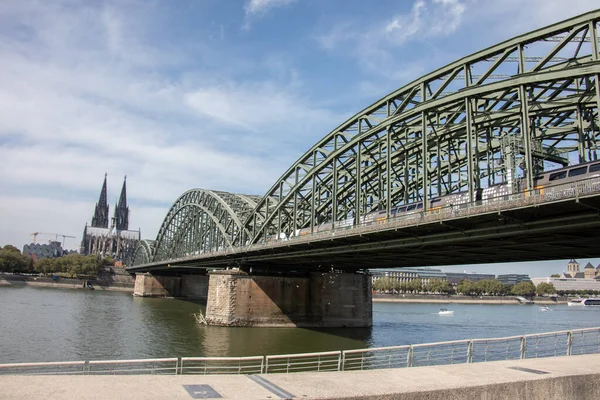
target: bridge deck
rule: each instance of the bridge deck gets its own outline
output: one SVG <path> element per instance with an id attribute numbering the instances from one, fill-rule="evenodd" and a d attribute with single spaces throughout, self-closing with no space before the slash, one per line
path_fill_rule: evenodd
<path id="1" fill-rule="evenodd" d="M 131 272 L 151 270 L 165 272 L 181 270 L 234 266 L 241 263 L 250 266 L 296 269 L 311 269 L 333 265 L 338 269 L 380 268 L 404 266 L 438 265 L 530 261 L 580 257 L 586 258 L 599 256 L 597 242 L 600 225 L 600 194 L 596 193 L 588 196 L 551 201 L 526 203 L 526 199 L 519 199 L 519 207 L 508 202 L 464 210 L 446 210 L 444 214 L 413 217 L 390 222 L 384 225 L 374 225 L 298 238 L 285 242 L 277 242 L 236 249 L 231 252 L 207 254 L 130 268 Z"/>

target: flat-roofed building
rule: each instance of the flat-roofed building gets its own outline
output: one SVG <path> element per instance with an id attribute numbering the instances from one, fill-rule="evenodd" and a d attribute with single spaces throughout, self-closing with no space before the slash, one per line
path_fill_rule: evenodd
<path id="1" fill-rule="evenodd" d="M 591 290 L 600 291 L 600 278 L 591 279 L 579 278 L 571 278 L 561 277 L 559 278 L 547 277 L 545 278 L 533 278 L 531 279 L 535 286 L 536 286 L 543 282 L 552 284 L 557 291 L 568 291 Z"/>
<path id="2" fill-rule="evenodd" d="M 474 281 L 475 282 L 483 280 L 492 280 L 497 277 L 493 274 L 487 274 L 469 273 L 465 273 L 445 272 L 448 281 L 454 286 L 458 285 L 461 281 L 466 280 Z"/>
<path id="3" fill-rule="evenodd" d="M 508 285 L 515 285 L 522 282 L 527 281 L 531 281 L 531 279 L 528 274 L 501 274 L 503 275 L 498 275 L 496 279 L 500 281 L 502 283 Z"/>
<path id="4" fill-rule="evenodd" d="M 398 268 L 394 269 L 371 270 L 373 282 L 379 279 L 386 278 L 392 278 L 402 283 L 406 283 L 419 278 L 425 286 L 427 284 L 433 279 L 447 280 L 446 273 L 439 269 L 429 268 Z"/>

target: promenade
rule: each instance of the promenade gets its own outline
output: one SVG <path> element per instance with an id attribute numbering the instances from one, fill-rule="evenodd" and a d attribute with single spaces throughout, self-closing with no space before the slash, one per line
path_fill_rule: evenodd
<path id="1" fill-rule="evenodd" d="M 598 399 L 600 391 L 600 354 L 535 359 L 513 360 L 481 363 L 363 371 L 249 375 L 194 375 L 160 376 L 152 375 L 106 376 L 51 375 L 39 376 L 0 376 L 0 400 L 36 399 L 87 400 L 112 399 L 143 400 L 161 399 L 180 400 L 221 398 L 226 399 L 360 399 L 447 400 L 451 399 L 538 400 L 577 400 Z"/>

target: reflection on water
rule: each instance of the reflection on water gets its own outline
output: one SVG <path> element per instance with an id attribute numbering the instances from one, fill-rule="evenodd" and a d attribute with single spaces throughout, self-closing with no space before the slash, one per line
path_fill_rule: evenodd
<path id="1" fill-rule="evenodd" d="M 36 361 L 58 361 L 92 359 L 115 359 L 188 356 L 241 356 L 313 352 L 421 343 L 470 338 L 495 337 L 597 326 L 600 326 L 600 308 L 578 308 L 556 305 L 553 312 L 540 312 L 538 306 L 496 305 L 445 305 L 456 312 L 453 317 L 441 317 L 436 314 L 440 306 L 435 304 L 410 304 L 374 303 L 374 324 L 373 328 L 331 329 L 268 328 L 230 328 L 198 325 L 192 315 L 204 306 L 193 302 L 171 299 L 134 298 L 128 293 L 20 287 L 0 288 L 0 363 Z"/>

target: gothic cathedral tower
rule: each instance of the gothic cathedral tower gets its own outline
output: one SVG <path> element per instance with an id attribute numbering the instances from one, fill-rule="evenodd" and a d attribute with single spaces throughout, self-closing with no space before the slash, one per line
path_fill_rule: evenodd
<path id="1" fill-rule="evenodd" d="M 92 219 L 91 227 L 108 228 L 109 220 L 109 207 L 107 201 L 107 173 L 105 176 L 100 196 L 98 201 L 96 204 L 94 215 Z"/>
<path id="2" fill-rule="evenodd" d="M 129 207 L 127 206 L 126 189 L 126 176 L 125 176 L 120 196 L 119 201 L 115 208 L 116 230 L 119 231 L 128 230 L 128 225 Z"/>

